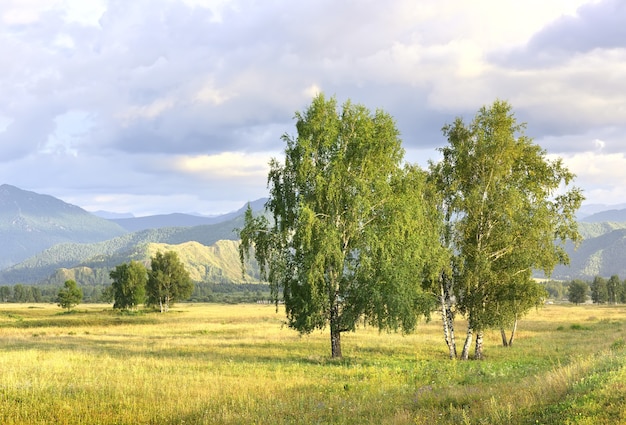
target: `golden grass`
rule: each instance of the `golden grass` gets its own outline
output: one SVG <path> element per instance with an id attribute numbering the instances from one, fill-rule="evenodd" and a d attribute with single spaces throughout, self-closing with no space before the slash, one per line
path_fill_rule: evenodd
<path id="1" fill-rule="evenodd" d="M 179 304 L 169 313 L 119 314 L 106 305 L 80 305 L 75 313 L 63 314 L 57 306 L 0 304 L 0 424 L 244 424 L 331 423 L 335 424 L 530 423 L 578 423 L 585 418 L 601 423 L 618 423 L 626 420 L 625 408 L 621 401 L 626 393 L 625 376 L 625 307 L 569 306 L 551 305 L 532 313 L 521 324 L 514 348 L 499 347 L 499 332 L 488 332 L 485 341 L 486 361 L 449 361 L 438 320 L 420 325 L 417 334 L 405 336 L 365 328 L 342 336 L 344 359 L 335 362 L 329 358 L 330 342 L 326 331 L 302 336 L 283 325 L 284 315 L 268 305 Z M 462 344 L 463 322 L 458 322 L 457 334 Z M 611 408 L 600 407 L 610 401 Z"/>

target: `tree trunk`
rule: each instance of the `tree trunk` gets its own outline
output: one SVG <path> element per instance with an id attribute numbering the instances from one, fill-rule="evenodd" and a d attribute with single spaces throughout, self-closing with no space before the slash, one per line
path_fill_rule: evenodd
<path id="1" fill-rule="evenodd" d="M 508 345 L 512 347 L 513 343 L 515 335 L 518 322 L 517 315 L 516 315 L 513 326 L 510 338 Z"/>
<path id="2" fill-rule="evenodd" d="M 441 279 L 440 287 L 441 291 L 440 297 L 441 303 L 443 328 L 445 341 L 449 349 L 449 355 L 450 359 L 455 359 L 457 356 L 456 344 L 454 332 L 454 317 L 451 308 L 449 285 L 445 281 L 446 278 L 444 274 Z"/>
<path id="3" fill-rule="evenodd" d="M 472 336 L 473 332 L 471 327 L 468 326 L 468 328 L 466 338 L 461 356 L 461 360 L 468 360 L 469 356 L 469 351 L 471 346 L 472 340 Z"/>
<path id="4" fill-rule="evenodd" d="M 334 302 L 331 308 L 330 315 L 330 327 L 331 333 L 330 337 L 331 341 L 331 354 L 332 358 L 342 358 L 341 343 L 341 330 L 339 324 L 339 308 L 336 302 Z"/>
<path id="5" fill-rule="evenodd" d="M 341 343 L 341 332 L 337 331 L 331 331 L 331 348 L 332 358 L 342 358 Z"/>
<path id="6" fill-rule="evenodd" d="M 502 343 L 504 347 L 507 347 L 509 345 L 504 327 L 501 327 L 500 330 L 502 339 Z"/>
<path id="7" fill-rule="evenodd" d="M 476 337 L 475 351 L 474 358 L 476 360 L 482 360 L 483 358 L 483 331 L 478 331 Z"/>

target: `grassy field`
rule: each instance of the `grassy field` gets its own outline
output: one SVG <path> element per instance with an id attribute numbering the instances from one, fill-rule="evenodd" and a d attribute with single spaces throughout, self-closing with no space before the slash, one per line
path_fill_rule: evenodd
<path id="1" fill-rule="evenodd" d="M 120 314 L 106 305 L 82 305 L 69 315 L 52 305 L 0 304 L 0 424 L 427 424 L 605 424 L 626 423 L 626 306 L 569 306 L 549 305 L 523 319 L 514 348 L 500 348 L 499 332 L 486 333 L 484 361 L 449 361 L 438 320 L 421 325 L 415 335 L 382 334 L 369 327 L 342 336 L 344 359 L 335 362 L 329 358 L 329 338 L 325 331 L 302 337 L 283 325 L 283 314 L 266 305 L 179 304 L 169 313 Z M 461 335 L 463 323 L 458 324 Z"/>

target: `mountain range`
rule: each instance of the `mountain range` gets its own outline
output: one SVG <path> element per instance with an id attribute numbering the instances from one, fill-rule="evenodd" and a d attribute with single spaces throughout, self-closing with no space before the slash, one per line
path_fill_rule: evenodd
<path id="1" fill-rule="evenodd" d="M 258 282 L 258 267 L 252 262 L 247 268 L 250 272 L 243 276 L 239 265 L 237 228 L 243 226 L 243 215 L 248 204 L 235 212 L 213 217 L 205 217 L 186 214 L 174 214 L 139 217 L 112 215 L 103 212 L 91 213 L 48 195 L 37 194 L 4 184 L 0 186 L 0 236 L 3 242 L 0 246 L 0 285 L 10 285 L 18 283 L 37 284 L 61 284 L 69 278 L 88 283 L 108 283 L 108 274 L 116 265 L 133 260 L 141 261 L 147 264 L 156 251 L 175 250 L 196 282 L 231 283 Z M 591 279 L 598 275 L 607 277 L 616 274 L 626 279 L 626 209 L 594 206 L 579 216 L 579 228 L 584 239 L 577 249 L 570 243 L 567 248 L 571 259 L 570 266 L 557 266 L 551 278 L 569 280 L 575 278 Z M 248 203 L 256 214 L 264 213 L 265 198 Z"/>
<path id="2" fill-rule="evenodd" d="M 54 245 L 64 243 L 89 243 L 105 240 L 125 234 L 127 231 L 117 223 L 98 217 L 76 206 L 64 202 L 54 197 L 23 190 L 16 187 L 4 184 L 0 186 L 0 233 L 2 240 L 0 247 L 0 269 L 16 264 Z"/>

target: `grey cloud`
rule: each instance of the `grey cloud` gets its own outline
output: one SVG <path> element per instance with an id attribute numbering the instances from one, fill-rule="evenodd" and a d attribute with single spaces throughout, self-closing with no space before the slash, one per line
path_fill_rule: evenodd
<path id="1" fill-rule="evenodd" d="M 575 16 L 564 16 L 549 25 L 533 36 L 525 46 L 506 52 L 499 52 L 490 56 L 495 62 L 522 68 L 541 66 L 557 66 L 577 55 L 587 53 L 596 49 L 605 49 L 626 48 L 626 4 L 621 0 L 604 0 L 597 3 L 593 3 L 581 6 Z"/>
<path id="2" fill-rule="evenodd" d="M 293 113 L 304 106 L 308 99 L 304 92 L 305 87 L 316 84 L 341 98 L 350 97 L 356 90 L 344 89 L 344 85 L 369 85 L 375 77 L 357 61 L 362 57 L 371 56 L 390 43 L 389 32 L 395 29 L 388 24 L 400 13 L 393 5 L 373 4 L 364 7 L 358 2 L 243 2 L 228 3 L 219 23 L 209 11 L 200 7 L 188 7 L 181 2 L 151 1 L 111 2 L 100 21 L 100 28 L 89 28 L 76 24 L 64 25 L 58 16 L 49 16 L 43 29 L 28 28 L 23 38 L 32 52 L 21 60 L 30 64 L 34 56 L 40 56 L 45 69 L 57 77 L 44 82 L 34 102 L 63 104 L 65 109 L 50 109 L 50 119 L 69 110 L 84 110 L 93 116 L 93 128 L 78 148 L 85 153 L 106 147 L 132 153 L 141 151 L 174 153 L 179 152 L 196 153 L 220 150 L 227 146 L 232 149 L 249 149 L 250 140 L 240 138 L 240 128 L 287 124 L 290 130 Z M 222 98 L 219 103 L 193 101 L 194 96 L 210 83 Z M 253 141 L 258 150 L 275 150 L 282 131 L 276 134 L 275 140 L 266 137 Z M 61 35 L 72 40 L 73 46 L 67 48 L 53 47 L 53 40 Z M 382 99 L 370 95 L 368 106 L 377 107 Z M 29 79 L 22 75 L 11 80 Z"/>
<path id="3" fill-rule="evenodd" d="M 598 3 L 585 5 L 580 8 L 575 16 L 565 16 L 544 29 L 530 40 L 528 47 L 530 51 L 560 51 L 572 53 L 583 53 L 598 48 L 602 49 L 626 47 L 626 4 L 621 0 L 605 0 Z"/>
<path id="4" fill-rule="evenodd" d="M 224 200 L 249 199 L 264 193 L 265 181 L 251 183 L 231 176 L 228 182 L 200 173 L 186 173 L 166 163 L 177 155 L 212 155 L 226 150 L 268 155 L 283 151 L 282 133 L 295 133 L 294 112 L 308 107 L 312 87 L 318 87 L 341 103 L 347 99 L 389 112 L 396 120 L 406 149 L 419 156 L 445 143 L 440 128 L 459 114 L 470 120 L 482 102 L 490 103 L 495 95 L 511 102 L 520 120 L 529 122 L 528 134 L 556 149 L 582 150 L 589 139 L 604 137 L 610 150 L 622 140 L 602 133 L 608 127 L 620 128 L 623 116 L 618 107 L 626 90 L 622 69 L 600 69 L 604 58 L 595 51 L 624 44 L 624 29 L 614 23 L 626 20 L 620 2 L 606 1 L 581 8 L 576 18 L 562 18 L 535 35 L 523 49 L 486 57 L 492 61 L 475 75 L 457 75 L 457 52 L 448 45 L 473 27 L 459 14 L 425 21 L 420 14 L 425 3 L 435 12 L 439 2 L 324 0 L 307 2 L 235 0 L 224 2 L 218 19 L 210 10 L 171 0 L 109 1 L 97 27 L 64 22 L 61 10 L 50 10 L 40 22 L 0 29 L 0 49 L 10 60 L 0 68 L 0 90 L 8 101 L 0 104 L 0 117 L 14 120 L 0 135 L 1 178 L 19 177 L 13 184 L 59 196 L 64 187 L 72 187 L 84 200 L 96 194 L 125 193 L 129 196 L 180 196 L 201 203 L 212 197 Z M 85 115 L 88 126 L 74 134 L 59 135 L 55 119 L 69 112 Z M 50 137 L 67 137 L 47 152 L 40 152 Z M 592 35 L 592 29 L 602 26 L 602 31 Z M 542 54 L 549 59 L 545 62 L 537 60 Z M 562 58 L 563 70 L 556 68 Z"/>

